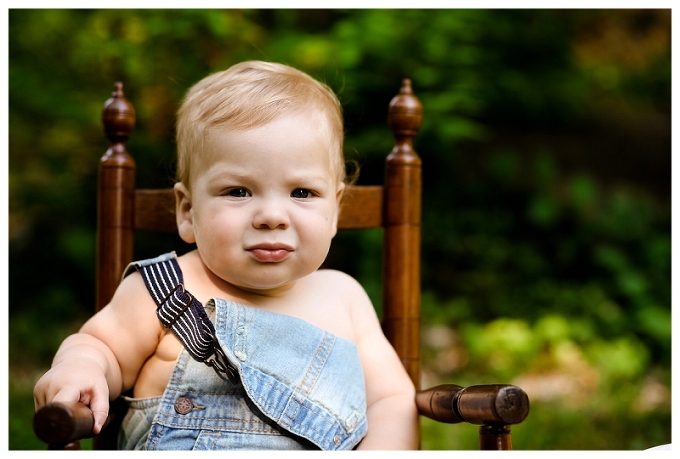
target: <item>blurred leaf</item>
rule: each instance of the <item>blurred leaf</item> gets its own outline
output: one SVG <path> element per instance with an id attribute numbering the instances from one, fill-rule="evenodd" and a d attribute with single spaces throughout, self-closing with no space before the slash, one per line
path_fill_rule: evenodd
<path id="1" fill-rule="evenodd" d="M 597 367 L 601 369 L 604 377 L 613 382 L 619 379 L 626 379 L 639 377 L 645 369 L 649 356 L 647 350 L 639 341 L 629 337 L 622 337 L 611 342 L 598 341 L 588 347 L 587 351 L 590 358 L 597 363 Z"/>
<path id="2" fill-rule="evenodd" d="M 643 308 L 637 311 L 636 318 L 640 328 L 654 338 L 660 343 L 665 343 L 669 348 L 671 343 L 672 323 L 671 312 L 670 308 L 664 308 L 657 306 L 651 305 Z"/>

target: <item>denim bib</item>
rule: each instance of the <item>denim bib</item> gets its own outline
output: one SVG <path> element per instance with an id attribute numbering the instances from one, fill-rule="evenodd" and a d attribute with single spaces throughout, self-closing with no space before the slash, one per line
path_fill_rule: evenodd
<path id="1" fill-rule="evenodd" d="M 356 345 L 300 319 L 216 298 L 205 304 L 206 313 L 214 325 L 217 340 L 229 363 L 238 372 L 238 380 L 232 381 L 221 378 L 214 369 L 192 357 L 184 348 L 180 354 L 168 384 L 162 397 L 136 399 L 127 398 L 130 408 L 123 422 L 119 443 L 121 449 L 183 450 L 190 449 L 304 449 L 345 450 L 355 448 L 367 432 L 365 389 L 363 375 Z"/>

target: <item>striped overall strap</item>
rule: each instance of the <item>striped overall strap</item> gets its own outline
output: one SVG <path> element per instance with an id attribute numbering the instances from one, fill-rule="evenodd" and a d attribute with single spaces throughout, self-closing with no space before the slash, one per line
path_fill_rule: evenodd
<path id="1" fill-rule="evenodd" d="M 184 288 L 182 271 L 175 257 L 151 264 L 137 263 L 132 264 L 140 273 L 149 292 L 157 306 L 157 316 L 163 325 L 171 330 L 183 344 L 192 358 L 213 368 L 221 378 L 227 379 L 235 385 L 239 380 L 237 372 L 227 359 L 216 338 L 214 325 L 208 317 L 202 304 Z"/>

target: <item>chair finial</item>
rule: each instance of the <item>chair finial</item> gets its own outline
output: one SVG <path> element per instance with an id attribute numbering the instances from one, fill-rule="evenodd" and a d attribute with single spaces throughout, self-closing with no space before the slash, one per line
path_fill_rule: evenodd
<path id="1" fill-rule="evenodd" d="M 117 97 L 124 98 L 123 86 L 123 82 L 116 82 L 114 85 L 114 90 L 112 94 L 112 97 Z"/>
<path id="2" fill-rule="evenodd" d="M 399 94 L 392 99 L 389 105 L 388 114 L 388 122 L 395 137 L 403 137 L 412 138 L 416 136 L 420 128 L 422 122 L 423 114 L 422 106 L 419 100 L 413 93 L 411 80 L 407 78 L 402 80 L 402 85 Z"/>
<path id="3" fill-rule="evenodd" d="M 407 94 L 412 95 L 413 93 L 412 91 L 411 80 L 407 78 L 406 78 L 402 80 L 402 86 L 400 90 L 400 94 L 406 95 Z"/>
<path id="4" fill-rule="evenodd" d="M 114 90 L 111 97 L 105 102 L 102 117 L 103 126 L 107 137 L 111 142 L 125 142 L 130 136 L 136 121 L 134 106 L 125 98 L 122 81 L 114 83 Z"/>

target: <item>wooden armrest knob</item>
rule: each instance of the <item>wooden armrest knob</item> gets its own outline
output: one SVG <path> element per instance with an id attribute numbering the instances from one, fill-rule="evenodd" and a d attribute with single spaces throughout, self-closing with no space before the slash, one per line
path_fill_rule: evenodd
<path id="1" fill-rule="evenodd" d="M 527 395 L 521 388 L 511 385 L 478 385 L 465 388 L 457 385 L 446 384 L 416 393 L 416 401 L 420 414 L 441 422 L 452 423 L 467 422 L 473 424 L 498 424 L 503 425 L 518 424 L 526 418 L 529 412 L 529 400 Z"/>
<path id="2" fill-rule="evenodd" d="M 85 404 L 78 402 L 70 404 L 54 402 L 44 405 L 35 413 L 33 421 L 34 431 L 38 438 L 49 444 L 67 444 L 71 442 L 92 436 L 92 431 L 94 424 L 94 418 L 92 412 Z"/>

